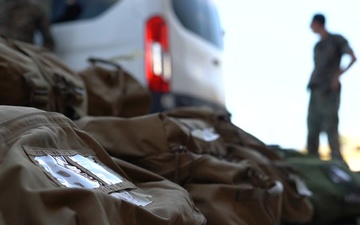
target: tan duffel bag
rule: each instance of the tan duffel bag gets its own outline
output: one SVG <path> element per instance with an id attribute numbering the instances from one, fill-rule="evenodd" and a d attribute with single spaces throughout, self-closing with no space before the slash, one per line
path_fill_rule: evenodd
<path id="1" fill-rule="evenodd" d="M 275 152 L 268 148 L 257 138 L 234 125 L 231 121 L 229 116 L 224 112 L 203 108 L 192 108 L 181 108 L 172 110 L 167 113 L 174 122 L 178 123 L 185 132 L 192 136 L 199 152 L 212 155 L 218 158 L 233 162 L 241 162 L 246 159 L 254 162 L 270 177 L 281 182 L 284 188 L 282 199 L 282 221 L 286 223 L 305 223 L 311 221 L 313 214 L 313 207 L 310 201 L 311 192 L 306 185 L 299 173 L 287 163 Z"/>
<path id="2" fill-rule="evenodd" d="M 87 114 L 87 98 L 84 84 L 80 76 L 65 65 L 52 53 L 46 49 L 37 47 L 31 44 L 9 39 L 0 38 L 0 105 L 27 106 L 34 107 L 48 111 L 59 112 L 72 119 L 77 119 Z"/>
<path id="3" fill-rule="evenodd" d="M 119 159 L 113 159 L 106 152 L 90 135 L 80 129 L 69 119 L 58 113 L 52 113 L 25 107 L 0 106 L 0 223 L 8 225 L 96 225 L 127 225 L 131 224 L 142 225 L 154 224 L 161 225 L 203 225 L 207 222 L 204 217 L 195 206 L 188 193 L 180 186 L 148 171 Z"/>
<path id="4" fill-rule="evenodd" d="M 76 122 L 83 130 L 89 133 L 115 158 L 119 158 L 153 172 L 181 185 L 188 190 L 194 200 L 195 204 L 206 217 L 208 225 L 228 224 L 249 225 L 255 225 L 280 224 L 282 185 L 265 174 L 254 162 L 246 160 L 234 163 L 219 159 L 213 156 L 196 151 L 196 146 L 192 137 L 182 130 L 180 126 L 164 114 L 158 113 L 126 119 L 115 117 L 91 117 L 83 118 Z"/>
<path id="5" fill-rule="evenodd" d="M 79 72 L 80 75 L 84 81 L 86 86 L 88 97 L 88 115 L 95 116 L 109 116 L 130 117 L 142 115 L 149 113 L 151 108 L 151 96 L 148 90 L 137 81 L 131 74 L 126 71 L 118 64 L 108 60 L 97 58 L 88 58 L 91 65 L 87 68 Z"/>

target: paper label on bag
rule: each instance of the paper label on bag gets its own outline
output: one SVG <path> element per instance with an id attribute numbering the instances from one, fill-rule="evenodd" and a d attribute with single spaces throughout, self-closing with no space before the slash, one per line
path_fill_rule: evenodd
<path id="1" fill-rule="evenodd" d="M 207 142 L 211 142 L 216 140 L 221 136 L 215 132 L 213 128 L 205 128 L 203 129 L 196 129 L 191 131 L 191 134 L 195 137 Z"/>

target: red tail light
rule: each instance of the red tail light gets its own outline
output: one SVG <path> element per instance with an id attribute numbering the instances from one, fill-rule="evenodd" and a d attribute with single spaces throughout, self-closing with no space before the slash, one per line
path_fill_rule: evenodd
<path id="1" fill-rule="evenodd" d="M 145 68 L 149 89 L 156 92 L 169 92 L 170 88 L 171 69 L 171 65 L 168 42 L 168 31 L 167 26 L 164 20 L 161 16 L 155 16 L 150 18 L 147 22 L 146 26 L 145 39 Z"/>

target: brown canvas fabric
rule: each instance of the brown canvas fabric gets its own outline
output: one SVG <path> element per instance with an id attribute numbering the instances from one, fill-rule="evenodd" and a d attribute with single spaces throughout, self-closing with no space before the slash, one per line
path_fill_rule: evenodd
<path id="1" fill-rule="evenodd" d="M 197 150 L 197 146 L 192 137 L 170 118 L 163 114 L 159 113 L 128 119 L 115 117 L 85 117 L 76 122 L 83 130 L 89 133 L 115 158 L 120 158 L 153 172 L 181 185 L 188 190 L 196 205 L 205 216 L 209 225 L 226 224 L 280 224 L 281 206 L 281 185 L 267 175 L 253 162 L 246 160 L 234 163 L 220 159 L 208 154 L 203 154 Z"/>
<path id="2" fill-rule="evenodd" d="M 133 77 L 128 72 L 124 70 L 117 64 L 106 60 L 94 58 L 90 58 L 91 66 L 80 72 L 80 74 L 84 81 L 87 89 L 88 99 L 88 114 L 92 116 L 109 116 L 132 117 L 146 114 L 150 112 L 151 104 L 151 97 L 149 91 L 144 87 Z"/>
<path id="3" fill-rule="evenodd" d="M 30 224 L 43 225 L 100 225 L 156 224 L 163 225 L 176 224 L 201 225 L 206 223 L 205 218 L 194 205 L 187 192 L 178 185 L 150 172 L 128 163 L 118 158 L 114 159 L 88 134 L 80 129 L 69 119 L 58 113 L 46 112 L 32 108 L 24 107 L 0 106 L 0 223 L 8 225 Z"/>
<path id="4" fill-rule="evenodd" d="M 287 163 L 275 152 L 266 147 L 267 146 L 255 137 L 249 134 L 232 124 L 230 120 L 224 112 L 217 112 L 203 108 L 182 108 L 169 111 L 168 114 L 174 122 L 178 123 L 185 132 L 194 137 L 193 139 L 199 151 L 203 154 L 210 154 L 222 159 L 236 163 L 245 160 L 250 160 L 254 162 L 270 177 L 281 182 L 284 188 L 282 199 L 282 221 L 289 223 L 302 223 L 309 222 L 313 216 L 313 207 L 309 198 L 311 194 L 298 172 Z"/>
<path id="5" fill-rule="evenodd" d="M 224 224 L 243 225 L 248 224 L 248 225 L 271 224 L 279 224 L 279 218 L 281 211 L 276 211 L 277 209 L 272 207 L 278 205 L 277 199 L 272 198 L 271 194 L 262 191 L 258 189 L 249 189 L 238 187 L 234 185 L 224 184 L 189 184 L 187 188 L 188 191 L 203 214 L 207 216 L 208 224 Z"/>
<path id="6" fill-rule="evenodd" d="M 27 106 L 34 107 L 48 111 L 53 111 L 61 113 L 72 119 L 77 119 L 82 116 L 86 115 L 87 105 L 87 100 L 85 88 L 83 81 L 77 74 L 62 63 L 54 54 L 43 48 L 39 48 L 34 45 L 21 42 L 9 39 L 0 38 L 0 105 Z"/>
<path id="7" fill-rule="evenodd" d="M 306 185 L 302 175 L 287 163 L 283 161 L 272 161 L 270 160 L 260 153 L 251 148 L 237 145 L 228 145 L 227 148 L 229 151 L 229 160 L 234 162 L 246 159 L 256 162 L 268 176 L 281 182 L 284 188 L 282 199 L 282 221 L 288 223 L 305 223 L 311 221 L 313 217 L 313 206 L 310 200 L 311 192 Z"/>

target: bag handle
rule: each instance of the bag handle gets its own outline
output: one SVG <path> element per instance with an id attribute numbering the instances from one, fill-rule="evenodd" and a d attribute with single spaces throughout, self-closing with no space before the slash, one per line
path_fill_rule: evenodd
<path id="1" fill-rule="evenodd" d="M 116 69 L 121 70 L 122 70 L 121 66 L 115 62 L 110 60 L 102 59 L 94 57 L 90 57 L 89 59 L 88 57 L 88 62 L 89 62 L 94 65 L 97 63 L 102 63 L 110 65 L 115 67 Z"/>
<path id="2" fill-rule="evenodd" d="M 101 63 L 109 65 L 115 67 L 116 71 L 117 72 L 113 75 L 115 76 L 109 76 L 111 83 L 120 77 L 120 90 L 124 90 L 123 91 L 124 93 L 125 90 L 124 84 L 125 85 L 124 71 L 120 65 L 115 62 L 111 60 L 104 59 L 93 57 L 88 58 L 88 60 L 94 67 L 96 63 Z"/>
<path id="3" fill-rule="evenodd" d="M 109 76 L 110 81 L 113 82 L 119 81 L 119 92 L 123 93 L 119 96 L 119 98 L 116 102 L 116 104 L 112 105 L 113 115 L 114 116 L 119 116 L 119 114 L 122 110 L 123 103 L 125 99 L 127 93 L 127 89 L 126 82 L 127 82 L 126 75 L 127 75 L 120 65 L 112 60 L 98 58 L 96 57 L 89 57 L 88 60 L 94 67 L 96 63 L 101 63 L 115 67 L 116 70 L 113 76 Z"/>

